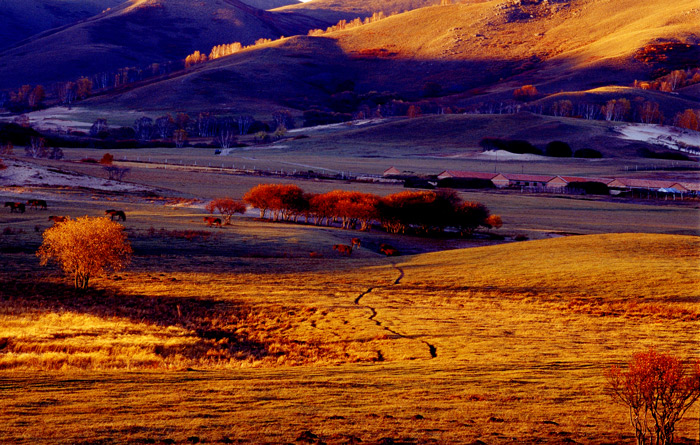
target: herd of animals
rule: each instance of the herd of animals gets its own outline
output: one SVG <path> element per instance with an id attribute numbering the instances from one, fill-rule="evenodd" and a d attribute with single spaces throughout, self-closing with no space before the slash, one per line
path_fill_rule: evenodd
<path id="1" fill-rule="evenodd" d="M 361 240 L 358 238 L 352 238 L 351 245 L 337 244 L 333 246 L 333 250 L 335 250 L 344 255 L 350 256 L 354 248 L 360 248 L 361 244 Z M 400 254 L 397 249 L 387 244 L 383 243 L 379 245 L 379 251 L 387 256 L 396 256 Z M 312 252 L 312 256 L 316 252 Z"/>
<path id="2" fill-rule="evenodd" d="M 4 207 L 9 207 L 11 213 L 25 213 L 27 206 L 39 210 L 48 210 L 48 206 L 46 200 L 34 199 L 29 199 L 26 204 L 21 202 L 10 202 L 12 201 L 5 202 Z M 110 209 L 105 211 L 105 215 L 110 217 L 112 220 L 125 221 L 126 219 L 125 211 Z M 67 221 L 70 218 L 66 216 L 57 216 L 53 215 L 48 217 L 48 220 L 54 222 L 54 224 Z"/>
<path id="3" fill-rule="evenodd" d="M 22 202 L 5 202 L 4 207 L 9 207 L 11 213 L 25 213 L 27 206 L 37 210 L 48 210 L 48 206 L 46 200 L 34 199 L 29 199 L 26 204 Z M 361 247 L 361 241 L 359 238 L 352 238 L 350 245 L 340 244 L 333 245 L 333 249 L 342 255 L 351 256 L 353 249 Z M 126 216 L 124 211 L 120 210 L 109 209 L 105 211 L 105 216 L 109 216 L 111 220 L 126 221 Z M 383 243 L 379 245 L 379 252 L 387 256 L 395 256 L 399 255 L 399 251 L 392 246 Z M 206 216 L 202 219 L 210 227 L 214 226 L 218 227 L 222 227 L 222 222 L 221 218 L 210 216 Z M 66 216 L 60 216 L 52 215 L 47 218 L 55 224 L 64 222 L 70 219 Z M 317 252 L 311 252 L 309 256 L 316 259 L 324 256 Z"/>

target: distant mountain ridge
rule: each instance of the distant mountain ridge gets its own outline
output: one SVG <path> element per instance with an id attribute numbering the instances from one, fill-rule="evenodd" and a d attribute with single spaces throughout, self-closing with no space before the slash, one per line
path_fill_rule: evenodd
<path id="1" fill-rule="evenodd" d="M 121 4 L 124 0 L 2 0 L 0 4 L 0 51 L 16 43 L 47 30 L 72 24 L 100 13 L 104 10 Z"/>

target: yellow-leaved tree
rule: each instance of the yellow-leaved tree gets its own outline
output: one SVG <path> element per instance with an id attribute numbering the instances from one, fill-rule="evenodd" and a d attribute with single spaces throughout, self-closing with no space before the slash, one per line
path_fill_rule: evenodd
<path id="1" fill-rule="evenodd" d="M 87 289 L 89 278 L 107 269 L 116 271 L 124 268 L 130 261 L 132 250 L 125 233 L 122 225 L 105 217 L 91 217 L 85 216 L 74 220 L 69 219 L 46 230 L 43 234 L 43 242 L 37 253 L 42 266 L 51 261 L 58 263 L 67 274 L 74 274 L 75 288 L 82 289 Z"/>

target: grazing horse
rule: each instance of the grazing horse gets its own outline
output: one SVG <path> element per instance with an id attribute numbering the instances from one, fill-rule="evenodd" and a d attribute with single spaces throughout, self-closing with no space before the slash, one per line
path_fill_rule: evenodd
<path id="1" fill-rule="evenodd" d="M 67 221 L 69 218 L 66 216 L 52 216 L 54 215 L 48 217 L 49 222 L 50 221 L 53 221 L 55 225 L 56 224 Z"/>
<path id="2" fill-rule="evenodd" d="M 387 256 L 398 256 L 399 254 L 398 250 L 390 245 L 382 243 L 381 245 L 380 243 L 380 252 L 386 255 Z"/>
<path id="3" fill-rule="evenodd" d="M 352 251 L 352 246 L 350 246 L 342 244 L 337 244 L 333 246 L 333 249 L 338 251 L 339 253 L 344 254 L 348 256 L 350 256 Z"/>
<path id="4" fill-rule="evenodd" d="M 47 203 L 45 200 L 35 199 L 31 199 L 26 202 L 33 208 L 43 210 L 47 210 Z"/>
<path id="5" fill-rule="evenodd" d="M 222 227 L 222 223 L 221 219 L 216 217 L 210 216 L 205 216 L 203 219 L 208 225 L 210 228 L 213 224 L 219 227 Z"/>
<path id="6" fill-rule="evenodd" d="M 106 215 L 110 216 L 111 220 L 115 220 L 115 216 L 119 222 L 119 220 L 124 221 L 127 219 L 126 218 L 124 211 L 120 210 L 115 210 L 111 209 L 105 211 L 105 215 Z"/>
<path id="7" fill-rule="evenodd" d="M 361 244 L 361 240 L 358 238 L 352 238 L 351 243 L 351 245 L 354 249 L 355 247 L 359 248 Z"/>
<path id="8" fill-rule="evenodd" d="M 5 202 L 4 207 L 10 207 L 10 212 L 12 213 L 16 212 L 21 213 L 25 213 L 26 207 L 24 203 L 14 202 Z"/>

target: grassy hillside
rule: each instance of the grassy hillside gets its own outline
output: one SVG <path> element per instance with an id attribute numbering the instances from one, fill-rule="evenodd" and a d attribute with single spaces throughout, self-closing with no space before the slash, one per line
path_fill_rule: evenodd
<path id="1" fill-rule="evenodd" d="M 214 45 L 237 42 L 247 45 L 260 38 L 277 38 L 281 36 L 304 33 L 315 25 L 315 21 L 307 17 L 291 14 L 282 15 L 259 10 L 236 0 L 220 0 L 194 3 L 182 0 L 132 0 L 81 23 L 60 29 L 3 52 L 0 58 L 0 73 L 5 88 L 24 84 L 49 83 L 62 80 L 75 80 L 78 76 L 116 70 L 124 67 L 141 66 L 183 58 L 196 50 L 208 53 Z"/>
<path id="2" fill-rule="evenodd" d="M 93 16 L 107 9 L 121 4 L 124 0 L 26 0 L 22 1 L 5 1 L 0 4 L 0 51 L 30 37 L 51 29 L 72 24 L 76 22 Z"/>
<path id="3" fill-rule="evenodd" d="M 668 60 L 677 60 L 672 53 L 642 62 L 634 57 L 646 45 L 663 39 L 693 42 L 696 13 L 692 8 L 693 0 L 686 0 L 669 5 L 661 0 L 655 0 L 642 8 L 630 0 L 614 3 L 577 0 L 565 4 L 518 6 L 493 1 L 424 7 L 369 24 L 317 37 L 297 37 L 209 63 L 176 79 L 134 90 L 115 100 L 116 105 L 154 109 L 194 108 L 199 109 L 217 109 L 237 104 L 242 108 L 272 110 L 275 104 L 302 110 L 312 105 L 327 106 L 330 96 L 343 81 L 353 81 L 357 93 L 390 91 L 410 100 L 422 99 L 426 83 L 433 82 L 441 87 L 441 101 L 450 105 L 470 106 L 480 102 L 497 103 L 513 99 L 513 90 L 525 84 L 536 84 L 541 96 L 568 92 L 579 95 L 581 91 L 602 92 L 599 88 L 630 86 L 635 79 L 648 79 L 656 70 L 675 68 Z M 698 105 L 693 100 L 666 93 L 653 93 L 664 109 L 670 111 Z M 178 94 L 165 98 L 155 91 L 174 89 Z M 589 98 L 604 101 L 608 96 L 586 93 Z"/>
<path id="4" fill-rule="evenodd" d="M 387 15 L 396 14 L 407 11 L 437 4 L 440 0 L 345 0 L 341 2 L 330 0 L 314 0 L 307 2 L 283 7 L 278 9 L 279 12 L 290 12 L 301 13 L 324 21 L 331 25 L 335 24 L 340 20 L 351 20 L 358 17 L 363 18 L 370 16 L 376 12 L 382 12 Z"/>
<path id="5" fill-rule="evenodd" d="M 700 317 L 697 285 L 700 244 L 697 237 L 627 234 L 572 237 L 385 259 L 363 246 L 352 259 L 335 256 L 329 246 L 349 236 L 343 231 L 238 220 L 224 229 L 203 229 L 208 235 L 189 240 L 176 238 L 177 231 L 197 223 L 202 214 L 144 203 L 111 203 L 127 207 L 129 234 L 138 255 L 129 270 L 95 280 L 96 289 L 77 295 L 54 269 L 40 269 L 31 252 L 20 252 L 35 243 L 39 233 L 4 234 L 3 248 L 12 237 L 15 253 L 2 249 L 0 316 L 3 325 L 0 381 L 3 387 L 0 433 L 9 444 L 29 439 L 34 443 L 185 441 L 275 443 L 293 441 L 308 429 L 327 443 L 346 443 L 351 436 L 373 444 L 386 437 L 412 442 L 470 443 L 479 440 L 500 443 L 564 438 L 591 444 L 630 442 L 626 409 L 612 404 L 605 390 L 604 369 L 627 360 L 632 352 L 653 346 L 687 358 L 695 353 Z M 678 426 L 678 437 L 692 437 L 698 421 L 694 410 Z M 108 204 L 99 197 L 86 204 L 79 195 L 69 195 L 84 212 Z M 323 252 L 326 259 L 302 259 L 307 248 Z M 361 235 L 364 241 L 376 242 L 377 233 Z M 41 424 L 25 422 L 28 415 L 41 417 Z M 35 371 L 53 370 L 48 381 Z"/>
<path id="6" fill-rule="evenodd" d="M 694 24 L 699 16 L 692 0 L 679 1 L 673 4 L 660 0 L 648 2 L 641 9 L 636 1 L 626 0 L 616 3 L 575 0 L 551 5 L 541 3 L 528 6 L 495 2 L 463 3 L 421 9 L 338 34 L 339 45 L 350 54 L 369 48 L 384 48 L 395 54 L 395 58 L 431 62 L 448 60 L 476 62 L 493 67 L 511 64 L 512 74 L 527 73 L 519 82 L 551 85 L 553 92 L 563 88 L 573 90 L 587 89 L 602 84 L 631 83 L 635 76 L 641 76 L 650 69 L 632 58 L 638 49 L 659 39 L 691 39 L 697 32 Z M 501 82 L 493 89 L 508 88 L 508 84 Z M 449 83 L 448 72 L 441 77 Z"/>
<path id="7" fill-rule="evenodd" d="M 263 114 L 268 115 L 281 106 L 304 109 L 314 104 L 323 103 L 340 82 L 357 77 L 356 68 L 336 46 L 334 41 L 328 38 L 294 37 L 264 45 L 194 67 L 181 75 L 164 81 L 149 83 L 124 93 L 111 93 L 86 101 L 83 105 L 89 108 L 157 110 L 231 110 L 236 113 Z M 162 91 L 170 91 L 166 96 Z"/>
<path id="8" fill-rule="evenodd" d="M 615 137 L 615 123 L 536 115 L 527 112 L 513 115 L 428 115 L 411 119 L 388 120 L 374 125 L 350 127 L 325 135 L 309 131 L 310 139 L 290 142 L 293 147 L 316 146 L 347 155 L 352 151 L 359 156 L 376 154 L 387 157 L 430 156 L 454 156 L 474 154 L 482 150 L 478 143 L 484 138 L 524 139 L 542 148 L 549 142 L 556 140 L 567 141 L 574 150 L 582 148 L 595 148 L 603 151 L 606 156 L 617 156 L 634 155 L 634 149 L 625 149 L 632 144 Z"/>
<path id="9" fill-rule="evenodd" d="M 259 9 L 268 10 L 278 8 L 285 6 L 298 4 L 302 3 L 297 0 L 245 0 L 241 2 L 249 5 Z"/>

